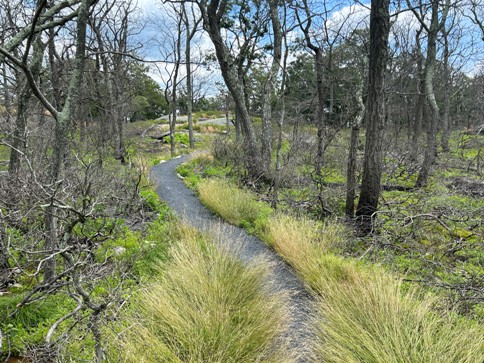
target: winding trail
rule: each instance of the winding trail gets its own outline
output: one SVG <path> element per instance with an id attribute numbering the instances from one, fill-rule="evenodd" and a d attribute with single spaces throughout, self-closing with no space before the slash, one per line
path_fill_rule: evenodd
<path id="1" fill-rule="evenodd" d="M 156 182 L 158 195 L 163 200 L 186 222 L 204 232 L 217 231 L 219 235 L 217 239 L 221 244 L 243 261 L 246 262 L 263 259 L 271 264 L 271 271 L 265 279 L 265 283 L 270 291 L 287 293 L 290 320 L 288 324 L 286 335 L 290 349 L 295 356 L 295 362 L 302 363 L 312 361 L 309 347 L 310 335 L 309 323 L 312 299 L 304 285 L 291 268 L 273 251 L 257 238 L 248 234 L 243 229 L 226 223 L 206 209 L 192 191 L 186 187 L 182 180 L 177 176 L 176 170 L 177 166 L 186 161 L 189 157 L 185 155 L 154 166 L 150 172 L 151 178 Z"/>

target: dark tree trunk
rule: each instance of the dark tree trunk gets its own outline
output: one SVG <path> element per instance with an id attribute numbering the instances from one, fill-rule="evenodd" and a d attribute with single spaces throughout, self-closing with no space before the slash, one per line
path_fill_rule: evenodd
<path id="1" fill-rule="evenodd" d="M 390 24 L 389 6 L 390 0 L 372 0 L 371 4 L 370 27 L 370 48 L 368 94 L 367 102 L 368 116 L 368 122 L 366 134 L 366 140 L 361 192 L 356 214 L 359 220 L 359 227 L 363 233 L 369 233 L 372 229 L 372 217 L 377 210 L 379 197 L 382 168 L 382 146 L 385 114 L 384 109 L 384 77 L 388 54 L 388 40 Z"/>
<path id="2" fill-rule="evenodd" d="M 347 187 L 345 211 L 348 218 L 354 218 L 357 180 L 356 176 L 357 168 L 357 155 L 359 139 L 359 129 L 365 114 L 365 105 L 363 101 L 363 83 L 362 81 L 357 92 L 357 100 L 359 107 L 359 111 L 354 120 L 351 132 L 350 145 L 347 166 Z"/>
<path id="3" fill-rule="evenodd" d="M 206 1 L 199 2 L 200 9 L 203 17 L 204 27 L 214 44 L 216 55 L 224 81 L 235 102 L 237 121 L 240 125 L 240 129 L 242 132 L 244 153 L 246 158 L 245 163 L 250 177 L 255 177 L 259 176 L 261 171 L 260 160 L 256 147 L 255 136 L 245 96 L 243 80 L 239 75 L 237 63 L 224 43 L 221 33 L 221 21 L 227 6 L 227 1 L 211 0 L 208 5 Z"/>
<path id="4" fill-rule="evenodd" d="M 317 91 L 318 101 L 316 113 L 317 133 L 317 149 L 316 162 L 315 166 L 317 175 L 321 177 L 321 170 L 324 163 L 324 140 L 325 130 L 324 107 L 325 102 L 324 81 L 324 63 L 322 50 L 318 48 L 314 50 L 315 52 L 315 63 L 316 71 Z"/>
<path id="5" fill-rule="evenodd" d="M 21 91 L 17 101 L 17 110 L 15 124 L 15 129 L 13 133 L 12 143 L 12 147 L 10 151 L 9 167 L 8 170 L 10 177 L 15 178 L 17 177 L 20 169 L 21 161 L 21 157 L 26 149 L 26 133 L 27 117 L 28 105 L 32 95 L 32 92 L 29 85 L 25 84 L 21 87 Z"/>

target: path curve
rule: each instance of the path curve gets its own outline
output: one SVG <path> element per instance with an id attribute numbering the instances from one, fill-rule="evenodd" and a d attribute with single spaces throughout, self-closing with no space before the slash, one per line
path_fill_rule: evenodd
<path id="1" fill-rule="evenodd" d="M 257 238 L 249 234 L 243 229 L 226 223 L 203 206 L 192 190 L 186 187 L 182 180 L 177 176 L 176 167 L 187 160 L 189 156 L 185 155 L 154 166 L 150 172 L 150 176 L 157 186 L 157 195 L 186 222 L 202 231 L 207 232 L 215 226 L 217 230 L 221 232 L 221 243 L 236 253 L 238 258 L 245 262 L 256 260 L 262 258 L 273 266 L 272 272 L 267 278 L 267 283 L 271 291 L 280 292 L 287 292 L 289 297 L 288 305 L 291 318 L 287 331 L 287 337 L 290 347 L 297 358 L 294 362 L 303 363 L 312 361 L 309 348 L 310 336 L 309 322 L 311 309 L 311 297 L 304 285 L 291 268 L 273 251 Z"/>

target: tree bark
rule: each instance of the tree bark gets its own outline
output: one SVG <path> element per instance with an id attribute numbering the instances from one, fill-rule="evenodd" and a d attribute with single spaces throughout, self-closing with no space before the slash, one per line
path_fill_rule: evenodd
<path id="1" fill-rule="evenodd" d="M 360 230 L 364 233 L 369 233 L 372 229 L 372 219 L 375 212 L 377 211 L 380 188 L 382 168 L 382 144 L 385 112 L 384 107 L 384 101 L 385 97 L 384 88 L 384 78 L 388 55 L 388 41 L 390 25 L 389 0 L 372 0 L 371 4 L 370 25 L 370 47 L 369 70 L 368 93 L 367 103 L 368 113 L 368 122 L 366 134 L 366 140 L 361 192 L 356 214 L 359 220 L 359 224 Z"/>
<path id="2" fill-rule="evenodd" d="M 431 168 L 436 159 L 437 153 L 437 141 L 436 128 L 437 122 L 440 118 L 440 109 L 437 103 L 434 91 L 433 82 L 435 70 L 437 47 L 437 38 L 440 30 L 445 22 L 447 10 L 445 8 L 439 23 L 439 1 L 436 0 L 432 2 L 432 11 L 430 25 L 427 29 L 427 55 L 425 65 L 425 89 L 428 101 L 431 111 L 430 123 L 427 129 L 427 144 L 423 162 L 415 185 L 417 188 L 426 187 Z"/>
<path id="3" fill-rule="evenodd" d="M 442 31 L 444 43 L 443 60 L 444 91 L 444 111 L 442 116 L 441 141 L 442 149 L 444 153 L 449 151 L 450 126 L 449 123 L 450 114 L 451 92 L 451 79 L 449 63 L 449 57 L 450 55 L 448 37 L 448 33 L 444 26 Z"/>
<path id="4" fill-rule="evenodd" d="M 21 164 L 21 158 L 26 150 L 26 134 L 28 111 L 28 106 L 33 94 L 32 90 L 27 80 L 24 80 L 17 103 L 16 123 L 12 141 L 12 147 L 10 153 L 9 166 L 8 170 L 10 177 L 17 178 Z M 36 78 L 40 75 L 44 47 L 39 36 L 34 40 L 33 54 L 31 68 L 32 77 Z"/>
<path id="5" fill-rule="evenodd" d="M 221 33 L 221 20 L 228 4 L 227 0 L 212 0 L 207 4 L 206 0 L 198 2 L 202 14 L 204 27 L 213 43 L 215 48 L 216 55 L 224 81 L 232 96 L 236 107 L 237 122 L 239 123 L 243 138 L 243 147 L 246 158 L 245 163 L 250 177 L 258 177 L 261 169 L 255 140 L 255 136 L 245 96 L 243 81 L 239 76 L 238 65 L 230 51 L 224 43 Z"/>
<path id="6" fill-rule="evenodd" d="M 264 85 L 262 111 L 262 131 L 261 154 L 264 171 L 269 171 L 271 163 L 272 139 L 272 106 L 271 104 L 275 86 L 275 81 L 279 72 L 280 64 L 282 56 L 282 30 L 278 10 L 278 0 L 269 0 L 270 15 L 273 33 L 273 50 L 272 63 L 266 80 Z"/>
<path id="7" fill-rule="evenodd" d="M 358 113 L 354 119 L 351 131 L 350 144 L 347 165 L 347 187 L 346 196 L 345 213 L 348 218 L 353 219 L 355 211 L 355 202 L 357 181 L 356 176 L 357 155 L 359 139 L 359 129 L 365 114 L 365 105 L 363 101 L 363 82 L 361 79 L 359 90 L 358 88 L 356 97 L 359 109 Z"/>
<path id="8" fill-rule="evenodd" d="M 411 130 L 411 147 L 410 156 L 412 161 L 416 161 L 419 147 L 419 140 L 422 130 L 422 123 L 425 104 L 426 97 L 425 92 L 425 81 L 424 62 L 424 58 L 421 49 L 421 45 L 420 36 L 423 30 L 423 26 L 416 32 L 416 41 L 417 63 L 417 100 L 414 112 L 413 122 Z"/>

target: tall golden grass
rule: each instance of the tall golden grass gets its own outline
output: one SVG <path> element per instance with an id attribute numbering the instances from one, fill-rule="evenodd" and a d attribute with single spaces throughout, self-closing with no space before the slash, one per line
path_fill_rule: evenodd
<path id="1" fill-rule="evenodd" d="M 261 280 L 266 273 L 267 267 L 262 263 L 246 266 L 235 258 L 220 250 L 194 230 L 186 226 L 174 227 L 178 229 L 175 234 L 179 243 L 171 250 L 170 261 L 160 269 L 159 280 L 146 287 L 140 294 L 137 300 L 141 314 L 139 318 L 131 318 L 131 325 L 123 339 L 123 361 L 128 362 L 218 362 L 222 363 L 251 362 L 284 362 L 284 344 L 280 345 L 286 321 L 284 298 L 280 295 L 268 294 L 263 288 Z"/>
<path id="2" fill-rule="evenodd" d="M 450 312 L 444 314 L 435 309 L 436 299 L 413 287 L 402 289 L 402 280 L 378 267 L 364 266 L 358 262 L 336 256 L 331 252 L 339 245 L 346 234 L 344 226 L 336 223 L 320 227 L 314 222 L 273 212 L 259 229 L 259 236 L 277 251 L 298 273 L 317 295 L 317 310 L 313 323 L 315 334 L 314 349 L 320 361 L 339 363 L 363 362 L 370 363 L 482 363 L 484 359 L 484 328 L 464 319 L 458 319 Z M 215 180 L 201 182 L 199 191 L 202 201 L 232 224 L 240 224 L 242 219 L 256 219 L 258 211 L 254 206 L 255 198 L 246 191 L 241 191 L 226 182 Z M 251 213 L 256 213 L 251 218 L 247 215 Z"/>
<path id="3" fill-rule="evenodd" d="M 211 179 L 201 182 L 198 186 L 198 191 L 200 199 L 208 208 L 216 213 L 232 224 L 240 226 L 246 223 L 254 223 L 261 211 L 261 204 L 256 201 L 253 195 L 247 191 L 237 188 L 225 180 L 219 179 Z"/>

